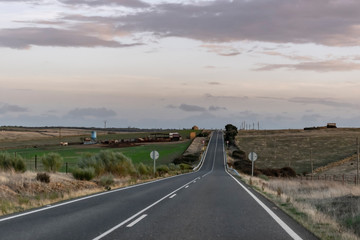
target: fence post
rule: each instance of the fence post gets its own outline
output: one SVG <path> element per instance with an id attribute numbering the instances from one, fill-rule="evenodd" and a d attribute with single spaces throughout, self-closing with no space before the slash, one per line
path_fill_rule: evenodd
<path id="1" fill-rule="evenodd" d="M 68 172 L 68 162 L 66 162 L 66 175 Z"/>
<path id="2" fill-rule="evenodd" d="M 344 179 L 345 181 L 344 177 L 344 173 L 342 176 L 342 183 L 344 186 Z"/>
<path id="3" fill-rule="evenodd" d="M 35 155 L 35 170 L 37 170 L 37 155 Z"/>

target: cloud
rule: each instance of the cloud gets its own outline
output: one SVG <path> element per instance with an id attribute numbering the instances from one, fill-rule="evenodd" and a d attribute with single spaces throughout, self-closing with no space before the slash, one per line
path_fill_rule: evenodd
<path id="1" fill-rule="evenodd" d="M 230 99 L 243 100 L 247 100 L 250 98 L 247 96 L 226 96 L 218 95 L 214 95 L 207 93 L 203 96 L 207 98 L 222 99 Z"/>
<path id="2" fill-rule="evenodd" d="M 117 6 L 121 6 L 133 8 L 145 8 L 150 7 L 150 4 L 137 0 L 57 0 L 65 4 L 72 5 L 79 5 L 98 6 L 113 6 L 113 5 Z"/>
<path id="3" fill-rule="evenodd" d="M 205 112 L 206 110 L 206 108 L 200 106 L 194 105 L 182 104 L 179 106 L 179 110 L 180 109 L 187 112 Z"/>
<path id="4" fill-rule="evenodd" d="M 279 52 L 273 51 L 265 51 L 267 52 L 263 52 L 263 54 L 273 56 L 278 56 L 293 60 L 302 61 L 311 61 L 315 59 L 312 57 L 306 56 L 292 55 L 284 54 Z"/>
<path id="5" fill-rule="evenodd" d="M 283 69 L 283 68 L 291 70 L 311 71 L 318 72 L 334 72 L 353 71 L 360 70 L 360 63 L 349 62 L 340 60 L 327 60 L 329 61 L 307 62 L 303 62 L 295 64 L 262 64 L 264 65 L 253 70 L 258 71 L 270 71 L 279 69 Z"/>
<path id="6" fill-rule="evenodd" d="M 305 123 L 315 123 L 320 122 L 323 117 L 324 119 L 324 117 L 318 114 L 309 114 L 302 116 L 301 121 Z"/>
<path id="7" fill-rule="evenodd" d="M 164 37 L 182 37 L 208 42 L 256 41 L 278 43 L 313 43 L 331 46 L 358 46 L 360 42 L 359 36 L 360 32 L 360 19 L 357 14 L 360 7 L 360 1 L 352 0 L 343 1 L 333 0 L 300 1 L 276 0 L 259 0 L 255 1 L 241 0 L 217 0 L 205 2 L 195 2 L 191 4 L 173 3 L 165 3 L 156 5 L 148 11 L 140 12 L 122 17 L 118 19 L 124 29 L 135 32 L 151 32 Z"/>
<path id="8" fill-rule="evenodd" d="M 19 49 L 29 49 L 32 45 L 41 46 L 49 46 L 72 47 L 109 47 L 111 48 L 128 47 L 139 45 L 141 45 L 140 43 L 126 44 L 122 44 L 116 41 L 112 40 L 104 40 L 98 37 L 88 35 L 85 33 L 74 30 L 68 30 L 52 28 L 47 28 L 25 27 L 27 28 L 7 29 L 0 29 L 0 46 Z"/>
<path id="9" fill-rule="evenodd" d="M 217 54 L 221 56 L 236 56 L 241 54 L 242 53 L 235 48 L 231 46 L 220 45 L 210 44 L 203 44 L 205 45 L 201 45 L 201 47 L 205 48 L 209 51 L 207 52 L 212 52 Z"/>
<path id="10" fill-rule="evenodd" d="M 209 109 L 209 111 L 216 111 L 223 110 L 227 110 L 227 108 L 225 107 L 214 106 L 210 106 Z"/>
<path id="11" fill-rule="evenodd" d="M 234 42 L 244 41 L 299 44 L 306 43 L 312 43 L 330 46 L 360 46 L 360 19 L 357 14 L 360 7 L 360 1 L 352 0 L 343 1 L 335 0 L 294 1 L 282 0 L 235 0 L 191 1 L 187 3 L 165 3 L 149 4 L 140 0 L 58 0 L 66 5 L 107 6 L 111 7 L 115 6 L 146 9 L 125 12 L 121 11 L 110 16 L 103 15 L 96 17 L 97 13 L 92 13 L 93 16 L 65 15 L 56 19 L 42 19 L 36 24 L 54 25 L 59 27 L 65 24 L 78 25 L 71 29 L 44 28 L 26 27 L 0 30 L 0 46 L 14 48 L 28 48 L 32 45 L 43 46 L 84 47 L 123 47 L 140 45 L 139 43 L 129 44 L 122 44 L 115 40 L 121 31 L 130 34 L 150 34 L 153 38 L 170 37 L 179 37 L 199 40 L 205 43 L 201 46 L 221 56 L 237 56 L 243 51 L 231 46 L 225 45 Z M 360 69 L 353 63 L 343 63 L 338 68 L 328 61 L 323 62 L 301 63 L 297 65 L 279 64 L 265 65 L 257 70 L 270 70 L 282 68 L 311 70 L 316 71 L 329 71 L 334 68 L 338 71 L 346 71 L 342 69 Z M 305 61 L 306 56 L 292 56 L 284 54 L 281 56 Z M 87 31 L 80 26 L 88 24 Z M 320 70 L 313 68 L 314 64 L 318 66 Z M 106 31 L 106 38 L 102 37 Z M 27 2 L 36 2 L 23 0 Z"/>
<path id="12" fill-rule="evenodd" d="M 305 104 L 316 104 L 334 107 L 337 107 L 344 108 L 344 107 L 348 108 L 359 107 L 353 104 L 342 102 L 337 101 L 333 99 L 325 98 L 314 98 L 298 97 L 288 99 L 289 103 L 290 102 Z"/>
<path id="13" fill-rule="evenodd" d="M 222 85 L 220 84 L 222 83 L 218 82 L 212 81 L 214 82 L 210 82 L 207 84 L 212 85 Z"/>
<path id="14" fill-rule="evenodd" d="M 0 106 L 0 114 L 12 113 L 16 113 L 27 112 L 27 108 L 21 107 L 17 105 L 3 104 L 4 105 Z"/>
<path id="15" fill-rule="evenodd" d="M 204 66 L 204 68 L 209 69 L 216 69 L 216 67 L 211 65 L 206 65 L 208 66 Z"/>
<path id="16" fill-rule="evenodd" d="M 116 113 L 112 110 L 107 109 L 103 107 L 104 108 L 77 108 L 73 110 L 69 111 L 69 112 L 67 115 L 67 117 L 74 118 L 102 118 L 115 117 L 116 115 Z"/>

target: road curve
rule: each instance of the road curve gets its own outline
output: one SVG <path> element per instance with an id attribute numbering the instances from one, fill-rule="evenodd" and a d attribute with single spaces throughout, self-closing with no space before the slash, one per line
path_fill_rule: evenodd
<path id="1" fill-rule="evenodd" d="M 221 131 L 216 131 L 211 138 L 203 164 L 199 171 L 145 184 L 137 185 L 58 204 L 19 214 L 7 216 L 0 218 L 0 239 L 5 240 L 34 239 L 88 239 L 92 240 L 105 239 L 316 239 L 313 235 L 261 196 L 240 183 L 225 171 L 223 135 Z"/>

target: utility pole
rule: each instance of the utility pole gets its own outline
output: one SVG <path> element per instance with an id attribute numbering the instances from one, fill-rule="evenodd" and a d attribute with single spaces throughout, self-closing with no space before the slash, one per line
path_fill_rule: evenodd
<path id="1" fill-rule="evenodd" d="M 312 151 L 312 147 L 311 138 L 309 138 L 308 141 L 309 141 L 310 151 L 310 156 L 311 170 L 311 175 L 313 175 L 313 166 Z"/>
<path id="2" fill-rule="evenodd" d="M 106 129 L 107 120 L 105 120 L 104 123 L 104 128 Z"/>
<path id="3" fill-rule="evenodd" d="M 313 166 L 312 153 L 312 149 L 310 149 L 310 154 L 311 168 L 311 174 L 313 175 L 314 174 L 313 170 Z"/>
<path id="4" fill-rule="evenodd" d="M 360 181 L 359 180 L 359 138 L 358 136 L 356 141 L 357 143 L 357 179 L 356 177 L 357 181 L 357 185 L 358 185 Z"/>
<path id="5" fill-rule="evenodd" d="M 62 138 L 61 133 L 61 128 L 59 128 L 59 140 L 61 143 L 61 136 Z"/>
<path id="6" fill-rule="evenodd" d="M 274 155 L 276 161 L 277 158 L 277 151 L 276 146 L 277 148 L 276 143 L 276 138 L 274 138 L 275 143 L 274 144 L 275 157 Z"/>

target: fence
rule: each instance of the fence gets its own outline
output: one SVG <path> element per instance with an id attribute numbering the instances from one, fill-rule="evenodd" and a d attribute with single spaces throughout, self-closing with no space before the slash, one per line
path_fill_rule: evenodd
<path id="1" fill-rule="evenodd" d="M 36 156 L 35 155 L 34 159 L 25 159 L 26 169 L 30 171 L 40 172 L 45 170 L 45 169 L 40 159 Z M 62 166 L 59 171 L 62 172 L 69 173 L 73 167 L 74 168 L 77 164 L 78 163 L 74 163 L 64 162 Z"/>
<path id="2" fill-rule="evenodd" d="M 301 180 L 320 181 L 331 181 L 340 182 L 343 184 L 352 184 L 359 185 L 360 183 L 359 179 L 358 179 L 356 174 L 331 174 L 315 175 L 307 174 L 309 175 L 297 177 Z"/>

